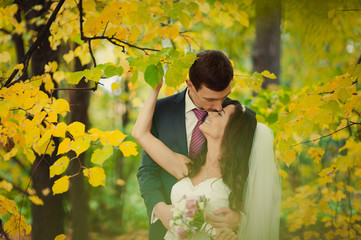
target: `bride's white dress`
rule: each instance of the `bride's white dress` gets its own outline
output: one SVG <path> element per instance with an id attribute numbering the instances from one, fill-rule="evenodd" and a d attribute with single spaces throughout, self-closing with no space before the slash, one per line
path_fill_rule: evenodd
<path id="1" fill-rule="evenodd" d="M 205 214 L 213 215 L 214 211 L 220 208 L 229 207 L 228 197 L 230 193 L 230 189 L 224 184 L 221 178 L 209 178 L 202 182 L 197 185 L 193 185 L 192 181 L 187 176 L 174 185 L 172 189 L 171 198 L 172 203 L 177 203 L 185 195 L 188 197 L 195 197 L 204 195 L 209 201 L 207 203 L 205 209 Z M 212 239 L 204 233 L 198 233 L 191 239 L 203 239 L 201 240 Z M 208 232 L 208 235 L 212 236 L 215 235 L 215 230 L 209 224 L 205 227 L 204 231 Z M 178 239 L 175 235 L 168 231 L 165 236 L 165 240 L 173 240 Z"/>
<path id="2" fill-rule="evenodd" d="M 279 227 L 280 209 L 281 191 L 280 180 L 274 159 L 273 144 L 273 131 L 263 124 L 257 122 L 249 163 L 249 174 L 245 185 L 244 196 L 244 207 L 242 211 L 242 220 L 240 228 L 238 232 L 239 239 L 254 240 L 279 240 Z M 176 203 L 181 199 L 183 195 L 192 196 L 197 196 L 204 195 L 209 201 L 206 206 L 205 210 L 205 214 L 211 214 L 217 209 L 229 206 L 228 197 L 230 193 L 230 189 L 224 184 L 221 178 L 210 178 L 194 186 L 187 176 L 175 184 L 172 189 L 171 196 L 172 203 Z M 198 233 L 193 239 L 204 240 L 211 239 L 206 233 Z M 174 240 L 178 238 L 168 231 L 165 236 L 165 240 Z M 208 223 L 206 231 L 211 227 Z"/>

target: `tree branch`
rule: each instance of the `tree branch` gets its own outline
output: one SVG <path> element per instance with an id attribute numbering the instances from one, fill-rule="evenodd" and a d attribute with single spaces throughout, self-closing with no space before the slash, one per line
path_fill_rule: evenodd
<path id="1" fill-rule="evenodd" d="M 115 36 L 109 37 L 104 35 L 108 24 L 108 22 L 103 32 L 102 36 L 87 37 L 84 35 L 83 26 L 83 13 L 82 0 L 79 0 L 78 9 L 79 7 L 80 21 L 80 29 L 81 39 L 84 41 L 90 41 L 98 39 L 103 39 L 108 41 L 115 45 L 123 48 L 123 52 L 125 50 L 124 45 L 126 45 L 129 47 L 135 48 L 136 49 L 141 50 L 147 55 L 148 55 L 147 51 L 161 51 L 157 49 L 156 49 L 140 47 L 129 43 L 125 41 L 123 41 L 119 39 L 114 37 Z M 94 63 L 94 58 L 93 61 Z"/>
<path id="2" fill-rule="evenodd" d="M 313 142 L 317 141 L 330 136 L 340 131 L 353 125 L 361 125 L 361 122 L 351 122 L 353 121 L 349 122 L 351 123 L 344 127 L 333 132 L 328 134 L 315 139 L 310 140 L 302 142 L 296 143 L 298 144 L 291 145 L 291 147 L 292 147 L 302 144 L 306 143 Z"/>
<path id="3" fill-rule="evenodd" d="M 39 46 L 40 42 L 46 35 L 52 23 L 53 23 L 65 0 L 59 0 L 58 4 L 42 30 L 38 36 L 36 40 L 25 55 L 21 62 L 22 64 L 23 62 L 24 66 L 23 72 L 26 72 L 27 68 L 29 64 L 30 58 L 33 53 L 37 48 Z M 16 81 L 11 84 L 12 81 L 16 75 L 19 71 L 18 69 L 15 69 L 10 76 L 5 84 L 6 87 L 8 87 L 15 83 Z"/>

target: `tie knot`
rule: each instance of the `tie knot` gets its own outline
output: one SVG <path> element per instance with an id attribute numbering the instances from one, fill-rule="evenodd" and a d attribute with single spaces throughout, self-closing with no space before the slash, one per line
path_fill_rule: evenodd
<path id="1" fill-rule="evenodd" d="M 195 108 L 194 107 L 193 111 L 196 116 L 198 120 L 199 121 L 203 121 L 205 117 L 207 114 L 207 112 L 206 111 Z"/>

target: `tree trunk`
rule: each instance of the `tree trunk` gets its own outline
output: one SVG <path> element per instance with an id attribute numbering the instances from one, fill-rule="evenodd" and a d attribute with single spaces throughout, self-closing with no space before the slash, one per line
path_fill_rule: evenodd
<path id="1" fill-rule="evenodd" d="M 53 196 L 51 193 L 46 196 L 43 195 L 42 190 L 47 188 L 51 189 L 55 179 L 53 180 L 49 180 L 49 167 L 54 161 L 54 157 L 51 157 L 47 154 L 35 170 L 33 169 L 35 172 L 32 179 L 33 181 L 33 187 L 40 198 L 44 201 L 44 205 L 36 205 L 32 204 L 32 239 L 41 240 L 45 240 L 54 239 L 58 235 L 64 233 L 64 211 L 62 203 L 62 195 L 57 195 Z M 37 165 L 42 157 L 42 156 L 36 158 L 33 166 Z"/>
<path id="2" fill-rule="evenodd" d="M 70 179 L 71 183 L 71 186 L 69 190 L 71 209 L 71 216 L 73 232 L 72 237 L 73 240 L 85 240 L 89 239 L 88 218 L 88 196 L 85 187 L 84 182 L 84 178 L 83 174 L 80 174 Z M 89 105 L 90 93 L 89 91 L 69 91 L 69 101 L 71 113 L 70 118 L 71 123 L 76 121 L 81 122 L 88 128 L 89 124 L 88 109 Z M 84 162 L 85 152 L 79 156 L 79 160 L 74 160 L 70 162 L 69 168 L 70 174 L 74 174 L 78 172 L 80 167 L 79 162 L 80 160 L 81 165 L 85 165 Z M 79 71 L 84 70 L 79 60 L 80 59 L 75 58 L 75 71 Z M 79 88 L 88 88 L 88 83 L 82 80 L 81 80 L 77 86 Z"/>
<path id="3" fill-rule="evenodd" d="M 278 79 L 273 79 L 265 78 L 262 87 L 268 89 L 270 84 L 279 84 L 280 62 L 280 42 L 281 6 L 281 0 L 256 0 L 256 37 L 254 45 L 252 54 L 253 64 L 254 71 L 261 72 L 267 70 L 276 75 Z"/>
<path id="4" fill-rule="evenodd" d="M 55 145 L 55 150 L 52 156 L 46 155 L 37 156 L 36 160 L 34 161 L 33 168 L 34 173 L 32 178 L 33 188 L 39 197 L 44 200 L 44 205 L 42 206 L 32 204 L 32 239 L 41 240 L 46 240 L 53 239 L 58 235 L 64 233 L 64 211 L 62 203 L 62 195 L 57 195 L 53 196 L 52 193 L 43 196 L 43 190 L 48 188 L 50 189 L 56 179 L 49 179 L 49 167 L 55 162 L 57 149 L 59 143 L 57 139 L 54 139 Z M 44 73 L 44 67 L 47 62 L 57 60 L 57 54 L 50 47 L 48 40 L 50 33 L 48 33 L 41 41 L 39 48 L 35 50 L 32 56 L 31 67 L 32 75 L 40 75 Z M 27 25 L 28 28 L 33 30 L 38 33 L 43 29 L 44 25 L 37 26 L 36 24 L 30 24 L 30 22 L 33 18 L 41 15 L 49 9 L 49 3 L 45 1 L 38 1 L 27 1 L 19 2 L 19 6 L 25 14 Z M 34 5 L 41 5 L 43 6 L 42 10 L 38 11 L 31 9 Z M 21 47 L 18 50 L 18 54 L 22 52 Z"/>

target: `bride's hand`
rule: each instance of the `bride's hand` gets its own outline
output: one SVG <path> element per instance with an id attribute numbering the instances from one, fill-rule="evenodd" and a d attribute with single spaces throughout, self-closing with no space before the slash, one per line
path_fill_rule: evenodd
<path id="1" fill-rule="evenodd" d="M 183 155 L 179 154 L 178 157 L 178 158 L 173 159 L 173 161 L 166 165 L 169 165 L 167 166 L 161 166 L 165 169 L 169 169 L 169 173 L 175 177 L 179 180 L 188 175 L 188 170 L 187 163 L 191 162 L 189 161 L 191 160 L 187 157 Z"/>
<path id="2" fill-rule="evenodd" d="M 173 205 L 167 205 L 167 204 L 163 202 L 159 202 L 155 207 L 154 209 L 154 213 L 160 220 L 164 226 L 167 230 L 170 230 L 169 225 L 169 223 L 172 217 L 171 209 L 175 206 Z"/>
<path id="3" fill-rule="evenodd" d="M 218 240 L 236 240 L 237 238 L 237 234 L 230 229 L 228 228 L 219 228 L 217 229 L 216 238 Z"/>
<path id="4" fill-rule="evenodd" d="M 162 78 L 155 88 L 153 89 L 158 92 L 158 90 L 159 92 L 163 84 L 164 79 Z"/>

